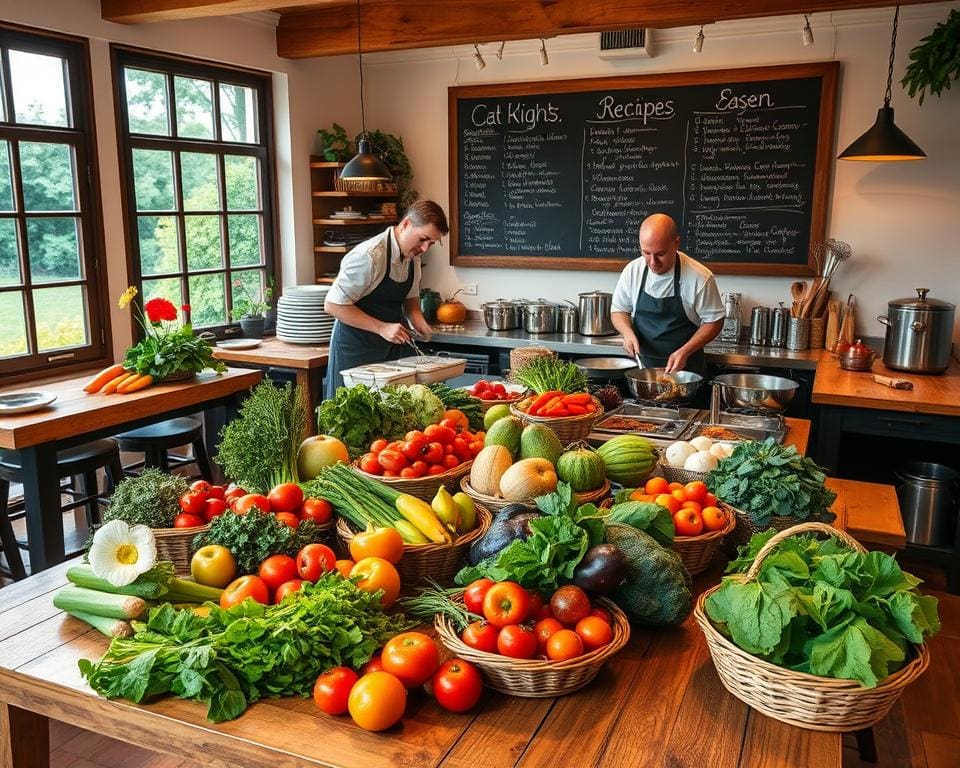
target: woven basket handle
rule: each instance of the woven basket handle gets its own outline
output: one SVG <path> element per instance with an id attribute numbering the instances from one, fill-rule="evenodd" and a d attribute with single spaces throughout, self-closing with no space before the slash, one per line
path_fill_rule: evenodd
<path id="1" fill-rule="evenodd" d="M 859 542 L 847 533 L 828 524 L 817 522 L 808 522 L 793 526 L 777 533 L 759 550 L 744 578 L 745 582 L 755 579 L 766 556 L 780 543 L 786 539 L 798 534 L 809 532 L 816 532 L 836 537 L 855 550 L 862 553 L 867 551 Z"/>

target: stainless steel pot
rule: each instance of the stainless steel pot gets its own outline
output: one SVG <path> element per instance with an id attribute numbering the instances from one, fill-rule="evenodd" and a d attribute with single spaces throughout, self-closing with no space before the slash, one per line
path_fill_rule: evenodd
<path id="1" fill-rule="evenodd" d="M 941 373 L 949 367 L 956 305 L 948 302 L 927 298 L 928 288 L 916 288 L 917 298 L 909 297 L 888 302 L 888 316 L 878 316 L 877 320 L 887 327 L 883 353 L 883 363 L 892 369 L 921 373 Z"/>
<path id="2" fill-rule="evenodd" d="M 482 305 L 484 321 L 489 330 L 502 331 L 511 330 L 519 328 L 522 322 L 522 308 L 519 302 L 499 300 L 487 302 Z"/>
<path id="3" fill-rule="evenodd" d="M 734 374 L 724 374 L 714 378 L 713 385 L 720 388 L 720 396 L 725 409 L 741 411 L 746 410 L 773 413 L 783 412 L 792 400 L 799 386 L 797 382 L 783 377 L 755 374 L 738 373 Z"/>
<path id="4" fill-rule="evenodd" d="M 597 336 L 610 335 L 615 333 L 611 318 L 612 300 L 612 294 L 599 291 L 593 291 L 579 294 L 579 331 L 581 335 L 590 336 Z"/>
<path id="5" fill-rule="evenodd" d="M 536 302 L 526 302 L 523 306 L 523 324 L 526 331 L 531 334 L 554 334 L 558 332 L 559 314 L 559 305 L 541 300 Z"/>
<path id="6" fill-rule="evenodd" d="M 896 472 L 898 498 L 908 543 L 924 545 L 941 545 L 953 543 L 958 501 L 960 497 L 960 473 L 949 467 L 939 464 L 923 462 L 911 462 L 900 467 Z"/>
<path id="7" fill-rule="evenodd" d="M 692 399 L 703 380 L 702 376 L 693 372 L 681 371 L 666 375 L 664 368 L 641 368 L 631 367 L 624 372 L 630 392 L 637 400 L 662 403 L 675 403 L 688 401 Z"/>
<path id="8" fill-rule="evenodd" d="M 577 307 L 570 302 L 564 302 L 566 303 L 558 306 L 559 318 L 559 332 L 566 334 L 574 334 L 578 333 L 579 323 L 579 316 Z"/>

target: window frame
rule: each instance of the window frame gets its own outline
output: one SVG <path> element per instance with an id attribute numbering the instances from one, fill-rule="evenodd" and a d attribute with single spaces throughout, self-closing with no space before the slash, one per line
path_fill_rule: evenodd
<path id="1" fill-rule="evenodd" d="M 144 277 L 141 264 L 138 217 L 144 215 L 170 216 L 178 221 L 178 247 L 181 261 L 178 271 L 146 275 L 147 280 L 178 279 L 185 303 L 189 303 L 189 276 L 203 274 L 230 274 L 263 270 L 266 286 L 271 278 L 280 286 L 279 243 L 273 114 L 272 74 L 268 72 L 113 43 L 110 48 L 114 92 L 123 215 L 129 283 L 138 289 L 136 301 L 142 306 Z M 171 85 L 177 75 L 212 81 L 216 117 L 212 139 L 136 134 L 128 132 L 129 118 L 125 90 L 124 67 L 162 73 Z M 251 213 L 262 217 L 261 238 L 264 260 L 263 265 L 231 267 L 230 256 L 226 179 L 223 155 L 253 156 L 259 160 L 261 189 L 260 209 L 256 210 L 237 210 L 232 213 L 241 215 Z M 173 193 L 177 210 L 158 212 L 137 210 L 133 158 L 135 148 L 170 152 L 173 164 Z M 218 200 L 219 211 L 183 210 L 183 181 L 180 169 L 179 152 L 212 153 L 217 159 L 218 176 L 221 181 Z M 257 93 L 258 143 L 224 141 L 221 135 L 218 84 L 230 84 L 253 88 Z M 190 270 L 187 261 L 185 217 L 214 214 L 219 217 L 222 265 L 212 269 Z M 226 322 L 221 325 L 201 327 L 203 331 L 212 333 L 218 338 L 241 331 L 236 322 L 230 320 L 233 287 L 231 279 L 224 282 Z M 173 88 L 169 88 L 167 109 L 172 133 L 176 125 L 176 106 Z M 130 314 L 134 338 L 142 338 L 143 330 Z"/>
<path id="2" fill-rule="evenodd" d="M 84 370 L 111 362 L 113 354 L 106 268 L 106 257 L 89 42 L 86 38 L 0 21 L 0 46 L 4 68 L 0 74 L 4 99 L 9 110 L 0 124 L 0 139 L 8 142 L 15 210 L 4 214 L 2 218 L 15 220 L 22 270 L 20 285 L 0 287 L 0 293 L 23 292 L 28 345 L 32 350 L 27 354 L 0 358 L 0 375 L 6 383 L 36 378 L 37 373 L 54 372 L 58 375 Z M 62 58 L 67 64 L 68 110 L 71 118 L 69 127 L 16 123 L 8 53 L 10 49 Z M 64 144 L 72 149 L 75 165 L 76 194 L 79 211 L 31 213 L 25 210 L 19 153 L 13 147 L 21 141 Z M 81 274 L 79 278 L 34 284 L 30 274 L 26 221 L 32 215 L 42 217 L 71 215 L 78 219 Z M 78 284 L 85 287 L 89 341 L 83 345 L 40 351 L 32 291 L 36 289 Z"/>

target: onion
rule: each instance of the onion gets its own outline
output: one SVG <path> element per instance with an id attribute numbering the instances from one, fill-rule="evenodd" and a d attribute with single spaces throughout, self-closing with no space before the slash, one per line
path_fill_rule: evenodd
<path id="1" fill-rule="evenodd" d="M 696 453 L 697 449 L 690 443 L 685 441 L 677 441 L 670 445 L 666 450 L 665 456 L 667 461 L 670 466 L 682 468 L 688 457 Z"/>

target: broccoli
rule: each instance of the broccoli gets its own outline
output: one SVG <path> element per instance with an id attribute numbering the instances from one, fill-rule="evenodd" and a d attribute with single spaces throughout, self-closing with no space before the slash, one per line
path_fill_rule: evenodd
<path id="1" fill-rule="evenodd" d="M 606 541 L 617 546 L 629 559 L 629 570 L 625 582 L 611 593 L 610 597 L 624 610 L 632 622 L 649 625 L 680 625 L 689 614 L 692 604 L 691 586 L 692 581 L 679 556 L 672 550 L 664 548 L 646 533 L 627 524 L 613 523 L 606 526 Z"/>

